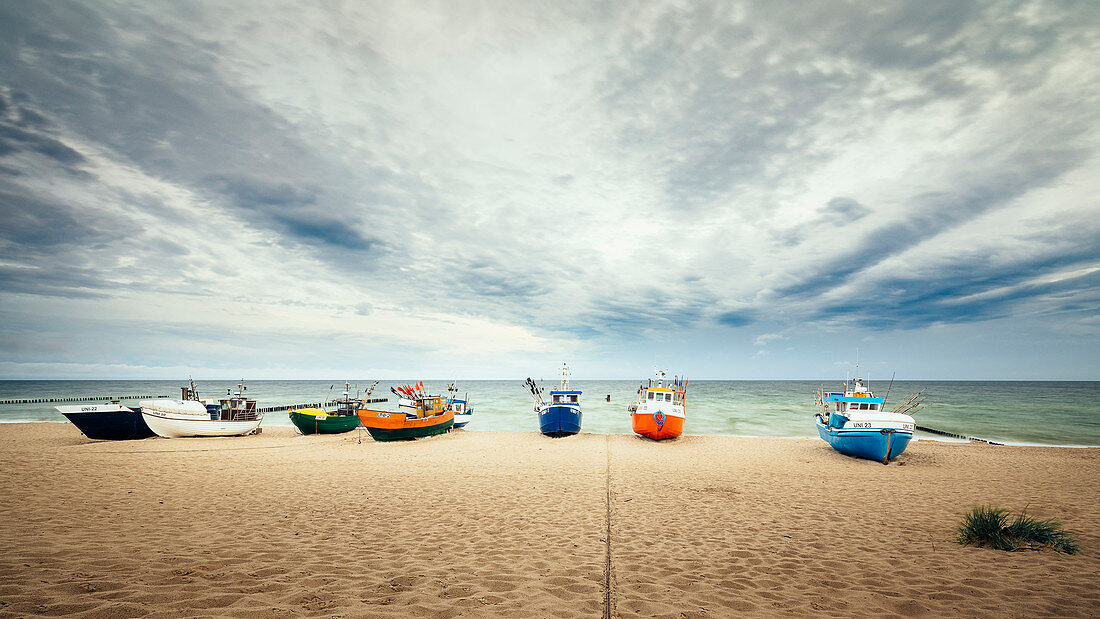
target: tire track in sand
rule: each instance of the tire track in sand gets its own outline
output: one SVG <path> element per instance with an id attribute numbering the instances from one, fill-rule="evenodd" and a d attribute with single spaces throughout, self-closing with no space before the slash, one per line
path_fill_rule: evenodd
<path id="1" fill-rule="evenodd" d="M 606 453 L 606 470 L 605 474 L 606 486 L 606 519 L 605 542 L 606 549 L 604 572 L 604 619 L 610 619 L 612 615 L 612 602 L 613 602 L 611 577 L 612 573 L 611 552 L 611 460 L 610 435 L 605 435 Z"/>

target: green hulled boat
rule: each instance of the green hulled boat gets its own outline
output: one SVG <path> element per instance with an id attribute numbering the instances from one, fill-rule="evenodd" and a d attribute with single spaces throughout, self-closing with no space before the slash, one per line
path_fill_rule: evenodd
<path id="1" fill-rule="evenodd" d="M 289 412 L 290 419 L 303 434 L 335 434 L 348 432 L 360 426 L 360 420 L 357 414 L 341 415 L 334 412 L 328 412 L 315 408 L 307 408 L 305 409 L 293 410 Z"/>
<path id="2" fill-rule="evenodd" d="M 335 434 L 348 432 L 360 426 L 360 420 L 357 413 L 363 402 L 357 395 L 354 399 L 350 395 L 350 384 L 345 381 L 345 389 L 341 395 L 341 399 L 336 401 L 336 411 L 328 412 L 318 408 L 307 408 L 288 411 L 290 419 L 303 434 Z M 364 399 L 368 399 L 378 381 L 374 382 Z"/>

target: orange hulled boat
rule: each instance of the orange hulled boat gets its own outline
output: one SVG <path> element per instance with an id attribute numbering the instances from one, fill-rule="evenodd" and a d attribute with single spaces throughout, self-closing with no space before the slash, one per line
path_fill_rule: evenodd
<path id="1" fill-rule="evenodd" d="M 426 394 L 421 383 L 406 385 L 392 391 L 399 396 L 398 411 L 388 411 L 360 408 L 357 413 L 362 424 L 376 441 L 408 440 L 445 433 L 454 426 L 454 411 L 450 404 L 450 399 L 439 395 Z"/>
<path id="2" fill-rule="evenodd" d="M 631 415 L 633 432 L 655 440 L 679 437 L 683 431 L 686 415 L 686 390 L 689 379 L 674 377 L 670 380 L 664 371 L 655 372 L 655 377 L 639 387 L 637 400 L 628 407 L 628 411 Z"/>

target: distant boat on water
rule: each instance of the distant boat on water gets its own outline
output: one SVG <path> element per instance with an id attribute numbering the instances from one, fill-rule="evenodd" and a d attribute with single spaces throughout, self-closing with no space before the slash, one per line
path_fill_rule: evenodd
<path id="1" fill-rule="evenodd" d="M 543 395 L 545 391 L 542 387 L 537 386 L 530 377 L 526 379 L 525 385 L 531 393 L 535 401 L 534 408 L 538 418 L 540 432 L 545 435 L 553 437 L 560 437 L 576 434 L 580 431 L 582 419 L 580 400 L 582 391 L 569 389 L 569 377 L 572 373 L 564 362 L 560 370 L 561 381 L 558 389 L 550 391 L 548 401 Z"/>
<path id="2" fill-rule="evenodd" d="M 463 429 L 472 419 L 473 411 L 469 404 L 469 397 L 467 392 L 462 400 L 457 397 L 458 391 L 457 384 L 453 381 L 448 387 L 448 404 L 454 413 L 454 422 L 453 429 Z"/>
<path id="3" fill-rule="evenodd" d="M 139 408 L 125 406 L 116 401 L 108 403 L 91 405 L 67 405 L 54 407 L 80 430 L 87 438 L 97 440 L 134 440 L 152 437 L 156 435 L 146 423 Z"/>
<path id="4" fill-rule="evenodd" d="M 844 389 L 838 392 L 829 392 L 820 388 L 815 395 L 815 402 L 819 410 L 815 416 L 815 423 L 820 437 L 842 454 L 886 463 L 903 453 L 913 436 L 915 425 L 913 417 L 902 412 L 883 410 L 887 400 L 875 396 L 859 376 L 857 363 L 857 376 L 845 382 Z M 899 409 L 903 411 L 914 410 L 906 402 L 913 403 L 914 395 L 904 399 Z"/>
<path id="5" fill-rule="evenodd" d="M 454 411 L 445 396 L 428 394 L 424 391 L 422 382 L 414 385 L 404 385 L 400 389 L 390 388 L 398 397 L 398 411 L 385 411 L 361 408 L 357 414 L 363 425 L 374 440 L 381 441 L 408 440 L 441 434 L 446 432 L 453 427 L 455 419 Z"/>
<path id="6" fill-rule="evenodd" d="M 183 399 L 177 400 L 164 399 L 156 400 L 144 400 L 139 403 L 143 419 L 151 430 L 160 436 L 168 438 L 207 436 L 233 436 L 250 434 L 256 431 L 262 422 L 263 414 L 257 411 L 255 400 L 246 398 L 242 395 L 245 388 L 243 380 L 238 384 L 236 392 L 229 392 L 223 399 L 199 398 L 194 381 L 190 381 L 190 387 L 183 387 Z"/>
<path id="7" fill-rule="evenodd" d="M 362 405 L 363 400 L 369 399 L 377 382 L 371 385 L 364 397 L 360 399 L 357 392 L 355 399 L 350 396 L 350 383 L 346 381 L 344 389 L 334 411 L 327 411 L 315 407 L 290 410 L 288 414 L 293 424 L 304 434 L 332 434 L 345 433 L 353 430 L 361 424 L 357 412 Z"/>
<path id="8" fill-rule="evenodd" d="M 679 437 L 683 431 L 686 418 L 686 391 L 689 380 L 674 376 L 670 381 L 665 371 L 655 371 L 655 376 L 644 385 L 639 386 L 636 401 L 627 406 L 631 417 L 633 431 L 638 434 L 656 440 Z"/>

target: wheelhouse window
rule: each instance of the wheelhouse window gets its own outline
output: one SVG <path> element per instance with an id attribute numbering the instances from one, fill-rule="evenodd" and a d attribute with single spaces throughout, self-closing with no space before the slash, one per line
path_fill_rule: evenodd
<path id="1" fill-rule="evenodd" d="M 559 395 L 554 395 L 553 398 L 553 403 L 560 403 L 561 401 L 561 396 Z"/>
<path id="2" fill-rule="evenodd" d="M 574 403 L 576 403 L 578 400 L 578 396 L 574 395 L 570 395 L 569 398 L 569 402 Z"/>
<path id="3" fill-rule="evenodd" d="M 647 392 L 647 399 L 652 400 L 654 399 L 654 393 L 652 392 Z"/>
<path id="4" fill-rule="evenodd" d="M 664 400 L 667 402 L 671 402 L 672 398 L 672 394 L 670 393 L 666 393 L 665 396 Z"/>

